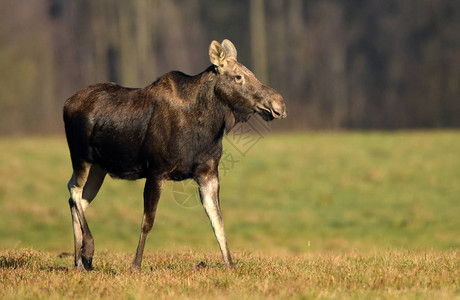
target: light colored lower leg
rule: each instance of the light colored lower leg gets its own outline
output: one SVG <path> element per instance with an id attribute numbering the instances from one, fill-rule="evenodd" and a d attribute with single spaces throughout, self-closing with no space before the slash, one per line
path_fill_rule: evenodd
<path id="1" fill-rule="evenodd" d="M 75 252 L 75 265 L 79 268 L 83 268 L 82 255 L 82 251 L 85 238 L 87 239 L 89 233 L 89 238 L 92 239 L 91 233 L 90 233 L 84 217 L 84 211 L 82 202 L 83 188 L 86 182 L 89 171 L 90 164 L 78 174 L 73 174 L 68 184 L 68 186 L 71 197 L 69 200 L 72 218 L 72 222 L 74 234 Z"/>
<path id="2" fill-rule="evenodd" d="M 200 194 L 203 206 L 210 220 L 215 235 L 220 247 L 225 264 L 229 267 L 233 265 L 225 234 L 223 221 L 219 205 L 218 195 L 219 191 L 219 182 L 217 177 L 213 177 L 206 180 L 202 180 L 199 184 L 200 184 Z"/>
<path id="3" fill-rule="evenodd" d="M 81 226 L 79 219 L 77 215 L 76 208 L 71 203 L 71 209 L 72 221 L 74 237 L 74 244 L 75 266 L 79 268 L 84 269 L 84 268 L 81 257 L 81 250 L 83 243 L 83 238 Z M 69 201 L 74 201 L 70 199 Z"/>

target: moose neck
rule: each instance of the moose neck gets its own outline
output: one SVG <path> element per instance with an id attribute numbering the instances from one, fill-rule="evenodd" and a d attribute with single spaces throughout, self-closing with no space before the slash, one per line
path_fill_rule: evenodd
<path id="1" fill-rule="evenodd" d="M 222 138 L 225 129 L 228 132 L 235 124 L 235 117 L 230 107 L 215 94 L 215 87 L 218 75 L 213 66 L 211 66 L 203 72 L 195 76 L 199 79 L 200 85 L 193 111 L 197 116 L 196 120 L 199 126 L 203 128 L 204 127 L 209 134 L 213 135 L 214 141 Z"/>

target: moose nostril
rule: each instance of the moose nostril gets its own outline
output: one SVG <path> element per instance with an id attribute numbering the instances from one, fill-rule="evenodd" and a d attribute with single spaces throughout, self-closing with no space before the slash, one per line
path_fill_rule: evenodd
<path id="1" fill-rule="evenodd" d="M 273 113 L 277 116 L 280 116 L 282 114 L 280 113 L 275 109 L 273 109 Z"/>
<path id="2" fill-rule="evenodd" d="M 284 118 L 286 114 L 286 110 L 283 104 L 277 103 L 278 102 L 273 102 L 271 106 L 271 109 L 273 117 L 278 118 Z"/>

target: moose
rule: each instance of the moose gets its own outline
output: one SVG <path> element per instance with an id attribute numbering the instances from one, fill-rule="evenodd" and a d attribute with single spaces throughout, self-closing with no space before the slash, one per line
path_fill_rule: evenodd
<path id="1" fill-rule="evenodd" d="M 146 178 L 143 195 L 144 205 L 140 236 L 134 259 L 131 265 L 132 270 L 140 270 L 146 239 L 153 225 L 163 183 L 167 180 L 179 181 L 192 178 L 197 182 L 201 201 L 220 247 L 225 265 L 230 269 L 233 265 L 226 239 L 219 201 L 219 183 L 218 166 L 222 153 L 222 139 L 237 123 L 247 121 L 252 115 L 257 114 L 267 121 L 287 117 L 287 112 L 283 97 L 273 89 L 261 83 L 250 70 L 237 61 L 237 51 L 232 42 L 226 39 L 221 43 L 214 41 L 209 46 L 209 57 L 212 65 L 198 75 L 190 76 L 178 71 L 169 72 L 144 88 L 126 88 L 114 83 L 103 83 L 92 85 L 77 92 L 65 102 L 63 113 L 66 136 L 71 158 L 73 173 L 68 184 L 70 195 L 69 203 L 71 212 L 75 247 L 75 267 L 80 270 L 91 270 L 94 251 L 94 241 L 85 217 L 85 210 L 96 196 L 107 174 L 115 178 L 133 180 Z"/>

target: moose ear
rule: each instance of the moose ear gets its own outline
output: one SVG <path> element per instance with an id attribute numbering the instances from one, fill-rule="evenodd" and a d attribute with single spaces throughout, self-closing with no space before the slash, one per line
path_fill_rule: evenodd
<path id="1" fill-rule="evenodd" d="M 226 63 L 226 53 L 222 45 L 216 41 L 215 40 L 210 44 L 209 51 L 209 55 L 211 63 L 217 67 L 224 67 Z"/>
<path id="2" fill-rule="evenodd" d="M 226 39 L 222 42 L 222 45 L 225 51 L 227 59 L 232 58 L 235 60 L 237 60 L 237 51 L 234 45 L 230 40 Z"/>

